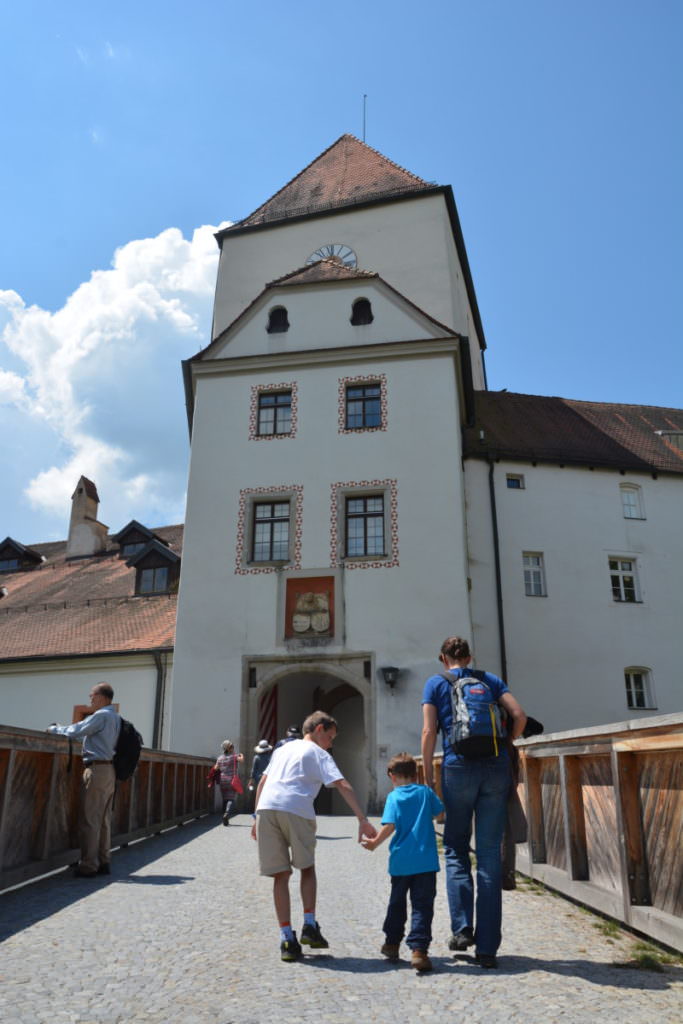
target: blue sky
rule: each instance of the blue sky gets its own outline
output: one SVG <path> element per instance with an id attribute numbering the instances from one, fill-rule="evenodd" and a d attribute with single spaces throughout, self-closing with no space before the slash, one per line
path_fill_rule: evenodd
<path id="1" fill-rule="evenodd" d="M 211 0 L 102 4 L 27 2 L 4 6 L 0 50 L 0 86 L 4 100 L 0 173 L 0 405 L 2 504 L 0 531 L 28 544 L 66 536 L 70 496 L 81 471 L 98 483 L 101 517 L 114 532 L 133 516 L 153 527 L 183 519 L 188 447 L 179 362 L 207 343 L 215 273 L 213 229 L 249 213 L 344 132 L 362 135 L 362 94 L 367 93 L 367 142 L 410 171 L 454 188 L 488 344 L 489 387 L 602 401 L 683 407 L 681 272 L 683 145 L 681 130 L 683 7 L 678 0 L 578 0 L 569 6 L 546 0 L 406 3 L 402 0 L 322 5 L 314 2 L 241 4 Z"/>

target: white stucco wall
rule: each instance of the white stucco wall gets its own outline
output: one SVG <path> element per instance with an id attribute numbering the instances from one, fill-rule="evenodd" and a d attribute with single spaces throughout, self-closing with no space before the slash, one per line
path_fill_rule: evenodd
<path id="1" fill-rule="evenodd" d="M 683 593 L 679 584 L 683 551 L 680 524 L 683 490 L 682 478 L 619 473 L 615 471 L 497 462 L 494 473 L 500 542 L 508 680 L 530 714 L 542 721 L 547 729 L 559 730 L 672 712 L 683 709 Z M 479 666 L 500 665 L 487 469 L 484 461 L 467 460 L 465 474 L 468 498 L 468 538 L 475 645 Z M 613 601 L 608 564 L 610 554 L 637 559 L 642 602 L 633 604 Z M 651 711 L 627 709 L 623 669 L 634 666 L 651 669 L 656 705 Z M 527 598 L 524 591 L 522 552 L 543 552 L 548 596 Z M 640 486 L 647 519 L 624 519 L 619 487 L 626 482 Z M 523 491 L 506 488 L 506 473 L 523 473 L 525 485 Z"/>
<path id="2" fill-rule="evenodd" d="M 341 210 L 329 216 L 310 218 L 278 227 L 264 228 L 226 237 L 220 258 L 214 315 L 213 338 L 221 333 L 251 303 L 266 284 L 304 265 L 307 257 L 325 243 L 345 243 L 355 251 L 360 269 L 376 271 L 392 286 L 431 316 L 470 339 L 475 388 L 483 388 L 483 371 L 479 355 L 479 345 L 443 195 L 432 195 L 359 209 Z"/>
<path id="3" fill-rule="evenodd" d="M 370 691 L 372 733 L 368 739 L 375 758 L 404 749 L 419 751 L 420 699 L 424 678 L 437 668 L 435 656 L 444 637 L 457 626 L 469 633 L 456 371 L 453 352 L 423 357 L 417 351 L 410 357 L 344 364 L 341 351 L 338 365 L 302 365 L 291 371 L 200 377 L 197 389 L 179 606 L 171 744 L 177 748 L 212 754 L 223 737 L 237 735 L 244 718 L 243 658 L 255 656 L 291 657 L 278 620 L 278 573 L 235 574 L 239 489 L 296 485 L 303 487 L 301 570 L 322 570 L 330 567 L 331 484 L 392 479 L 397 482 L 398 567 L 344 569 L 337 598 L 346 628 L 338 643 L 319 651 L 320 656 L 359 652 L 373 664 Z M 338 379 L 359 373 L 386 376 L 387 430 L 339 434 L 338 419 Z M 298 396 L 297 437 L 277 440 L 248 440 L 251 386 L 296 381 Z M 391 692 L 378 671 L 384 665 L 397 665 L 402 671 L 398 686 Z"/>
<path id="4" fill-rule="evenodd" d="M 358 280 L 277 288 L 271 291 L 252 307 L 211 354 L 212 359 L 231 358 L 250 355 L 281 354 L 325 348 L 336 348 L 443 337 L 444 330 L 424 316 L 377 280 Z M 353 301 L 363 297 L 370 301 L 374 320 L 371 324 L 355 326 L 350 323 Z M 286 308 L 290 327 L 286 332 L 270 334 L 266 330 L 271 309 L 281 306 Z"/>
<path id="5" fill-rule="evenodd" d="M 133 722 L 148 746 L 152 745 L 156 688 L 156 668 L 152 657 L 134 655 L 129 657 L 83 659 L 12 663 L 0 665 L 0 723 L 7 725 L 41 730 L 51 723 L 71 724 L 74 705 L 89 704 L 89 690 L 98 682 L 108 682 L 114 690 L 114 700 L 123 716 Z M 169 660 L 168 675 L 170 679 L 171 665 Z"/>

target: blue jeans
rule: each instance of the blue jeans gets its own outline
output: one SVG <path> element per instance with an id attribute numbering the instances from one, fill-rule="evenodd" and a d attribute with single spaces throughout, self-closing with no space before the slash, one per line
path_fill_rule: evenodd
<path id="1" fill-rule="evenodd" d="M 410 893 L 411 907 L 411 928 L 406 940 L 409 949 L 427 951 L 432 939 L 431 929 L 436 891 L 436 871 L 403 876 L 391 876 L 391 895 L 383 928 L 387 943 L 399 945 L 403 937 L 407 915 L 407 898 Z"/>
<path id="2" fill-rule="evenodd" d="M 458 765 L 445 767 L 442 772 L 442 791 L 446 814 L 443 840 L 446 865 L 446 883 L 452 932 L 456 934 L 466 928 L 473 929 L 474 911 L 474 891 L 469 850 L 473 816 L 475 825 L 477 893 L 476 900 L 476 927 L 474 931 L 476 953 L 495 954 L 500 944 L 502 900 L 501 883 L 501 845 L 506 817 L 506 807 L 511 781 L 509 760 L 494 757 L 462 762 Z"/>

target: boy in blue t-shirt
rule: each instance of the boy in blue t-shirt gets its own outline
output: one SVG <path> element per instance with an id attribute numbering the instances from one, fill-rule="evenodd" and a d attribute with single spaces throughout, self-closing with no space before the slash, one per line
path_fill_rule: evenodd
<path id="1" fill-rule="evenodd" d="M 406 942 L 412 951 L 411 964 L 418 972 L 431 971 L 432 964 L 427 954 L 432 937 L 431 927 L 439 864 L 433 819 L 444 810 L 442 802 L 430 788 L 417 784 L 417 763 L 407 752 L 392 757 L 387 769 L 394 788 L 387 798 L 382 818 L 382 827 L 375 838 L 360 840 L 367 850 L 372 851 L 391 835 L 388 870 L 391 878 L 391 895 L 383 928 L 386 940 L 380 951 L 390 960 L 398 961 L 400 943 L 404 935 L 407 916 L 407 896 L 411 899 L 411 927 Z"/>

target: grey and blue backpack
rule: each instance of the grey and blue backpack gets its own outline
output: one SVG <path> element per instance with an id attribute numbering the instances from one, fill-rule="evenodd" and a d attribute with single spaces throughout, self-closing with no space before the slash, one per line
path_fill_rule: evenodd
<path id="1" fill-rule="evenodd" d="M 442 673 L 443 678 L 448 682 L 451 690 L 451 698 L 453 721 L 448 739 L 452 750 L 457 754 L 470 759 L 498 756 L 502 751 L 504 739 L 506 732 L 500 708 L 489 686 L 485 681 L 483 672 L 470 669 L 467 675 L 460 676 L 450 672 Z"/>

